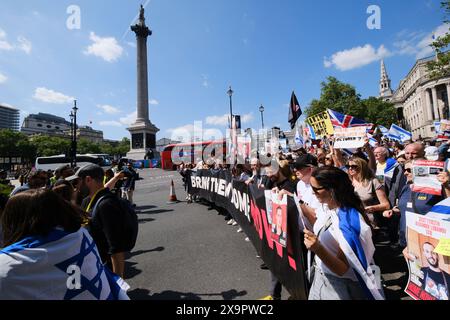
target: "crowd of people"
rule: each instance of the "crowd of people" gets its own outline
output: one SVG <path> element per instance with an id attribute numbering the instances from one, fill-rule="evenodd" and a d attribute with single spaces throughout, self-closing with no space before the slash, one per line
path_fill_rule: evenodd
<path id="1" fill-rule="evenodd" d="M 374 260 L 375 244 L 381 239 L 388 239 L 390 248 L 408 258 L 406 232 L 406 211 L 425 216 L 432 207 L 450 196 L 450 173 L 447 167 L 436 175 L 442 188 L 440 196 L 413 191 L 412 165 L 415 160 L 450 161 L 450 141 L 428 141 L 407 141 L 403 143 L 386 139 L 377 134 L 376 143 L 371 144 L 367 138 L 364 147 L 353 150 L 342 150 L 333 147 L 333 137 L 326 138 L 306 148 L 302 146 L 272 155 L 264 154 L 264 160 L 273 158 L 271 161 L 260 161 L 260 157 L 254 157 L 245 163 L 232 166 L 211 158 L 207 161 L 198 161 L 196 165 L 180 165 L 179 170 L 184 177 L 186 170 L 231 170 L 234 179 L 244 181 L 248 184 L 256 184 L 259 188 L 276 192 L 280 195 L 296 196 L 305 222 L 303 231 L 304 243 L 313 256 L 309 300 L 384 298 L 383 289 L 369 294 L 359 280 L 362 274 L 357 274 L 355 267 L 347 253 L 341 240 L 334 230 L 342 227 L 350 221 L 357 224 L 348 226 L 348 236 L 356 239 L 355 243 L 361 244 L 361 254 L 360 261 L 366 261 L 365 269 L 371 265 L 377 265 Z M 270 284 L 270 293 L 264 300 L 281 300 L 282 285 L 271 271 Z M 229 225 L 237 224 L 228 213 L 224 212 Z M 190 203 L 193 199 L 192 195 L 186 194 Z M 260 268 L 268 269 L 264 262 Z M 213 209 L 215 204 L 207 203 Z"/>
<path id="2" fill-rule="evenodd" d="M 27 239 L 32 238 L 44 243 L 52 241 L 55 229 L 72 234 L 82 229 L 95 244 L 97 261 L 95 265 L 101 265 L 123 279 L 125 275 L 125 254 L 134 247 L 135 238 L 130 241 L 129 218 L 128 214 L 134 210 L 133 197 L 135 182 L 139 177 L 130 161 L 113 162 L 112 167 L 106 170 L 94 163 L 73 170 L 69 165 L 64 165 L 51 172 L 37 170 L 29 172 L 14 190 L 2 171 L 0 181 L 1 188 L 0 219 L 0 299 L 31 299 L 38 298 L 40 293 L 22 289 L 26 284 L 27 278 L 40 271 L 47 258 L 45 250 L 30 253 L 37 262 L 31 266 L 24 263 L 11 263 L 7 261 L 10 250 L 19 246 Z M 45 287 L 52 278 L 34 277 L 35 281 L 40 282 Z M 56 292 L 54 296 L 46 296 L 46 299 L 58 299 Z M 89 275 L 93 270 L 85 270 Z M 49 284 L 56 287 L 59 283 Z M 126 294 L 119 297 L 126 299 Z M 80 242 L 80 250 L 84 249 Z M 26 246 L 23 250 L 32 248 Z M 52 280 L 58 281 L 57 277 Z"/>

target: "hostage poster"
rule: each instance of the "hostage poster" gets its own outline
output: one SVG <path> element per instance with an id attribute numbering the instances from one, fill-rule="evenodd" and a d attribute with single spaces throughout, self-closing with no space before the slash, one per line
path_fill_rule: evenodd
<path id="1" fill-rule="evenodd" d="M 450 222 L 408 212 L 406 213 L 407 231 L 407 251 L 409 274 L 409 280 L 405 292 L 416 300 L 449 300 L 450 271 L 450 258 L 447 252 L 438 250 L 450 237 Z"/>

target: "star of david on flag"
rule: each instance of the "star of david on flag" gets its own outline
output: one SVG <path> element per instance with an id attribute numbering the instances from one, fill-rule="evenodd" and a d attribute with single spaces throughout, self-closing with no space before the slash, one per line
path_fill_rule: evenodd
<path id="1" fill-rule="evenodd" d="M 86 229 L 80 228 L 78 232 L 70 233 L 60 230 L 54 230 L 46 237 L 28 237 L 10 246 L 0 250 L 0 299 L 7 300 L 129 300 L 126 292 L 129 288 L 128 284 L 102 264 L 96 245 Z"/>

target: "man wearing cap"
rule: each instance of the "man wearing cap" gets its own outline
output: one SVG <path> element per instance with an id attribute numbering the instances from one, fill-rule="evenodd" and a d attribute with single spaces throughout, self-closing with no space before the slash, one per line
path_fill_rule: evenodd
<path id="1" fill-rule="evenodd" d="M 297 187 L 297 195 L 300 200 L 300 206 L 304 215 L 308 217 L 305 221 L 307 222 L 316 220 L 316 210 L 320 207 L 320 203 L 316 197 L 310 184 L 310 180 L 314 169 L 318 167 L 318 161 L 313 155 L 309 154 L 305 154 L 300 156 L 293 165 L 293 169 L 296 176 L 298 180 Z M 304 226 L 308 228 L 312 228 L 312 226 Z"/>
<path id="2" fill-rule="evenodd" d="M 51 178 L 50 179 L 51 185 L 54 185 L 57 181 L 61 179 L 64 180 L 68 177 L 74 175 L 74 170 L 67 164 L 59 166 L 56 170 L 55 169 L 54 176 Z"/>
<path id="3" fill-rule="evenodd" d="M 89 225 L 89 231 L 95 241 L 99 251 L 102 262 L 109 266 L 113 272 L 123 278 L 124 277 L 125 255 L 125 249 L 126 245 L 123 240 L 123 229 L 124 213 L 117 197 L 110 192 L 109 189 L 105 188 L 103 183 L 104 171 L 100 166 L 94 164 L 90 164 L 81 168 L 72 176 L 65 180 L 72 181 L 79 178 L 78 191 L 86 197 L 81 204 L 81 208 L 92 215 L 95 207 L 95 214 L 91 217 L 91 221 Z"/>

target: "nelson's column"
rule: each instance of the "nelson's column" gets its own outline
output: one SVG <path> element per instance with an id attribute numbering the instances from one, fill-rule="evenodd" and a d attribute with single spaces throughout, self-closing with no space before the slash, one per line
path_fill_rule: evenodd
<path id="1" fill-rule="evenodd" d="M 127 129 L 131 135 L 131 149 L 127 156 L 129 159 L 136 160 L 142 160 L 150 156 L 155 153 L 156 143 L 156 133 L 160 130 L 150 122 L 149 117 L 148 81 L 147 58 L 147 40 L 148 36 L 152 35 L 152 31 L 145 25 L 144 9 L 142 5 L 141 6 L 138 24 L 131 26 L 131 30 L 136 34 L 137 44 L 137 117 L 136 122 Z"/>

